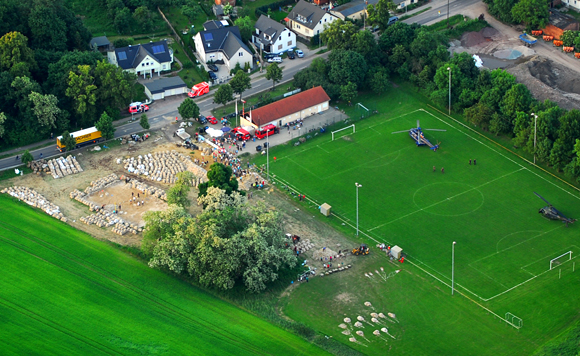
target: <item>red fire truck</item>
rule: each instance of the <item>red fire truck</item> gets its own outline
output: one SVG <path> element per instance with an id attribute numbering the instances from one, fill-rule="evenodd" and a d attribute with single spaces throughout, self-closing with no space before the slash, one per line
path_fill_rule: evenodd
<path id="1" fill-rule="evenodd" d="M 251 139 L 251 137 L 250 133 L 246 130 L 240 127 L 238 127 L 233 130 L 233 131 L 236 135 L 237 139 L 242 141 L 246 141 Z"/>
<path id="2" fill-rule="evenodd" d="M 209 84 L 206 82 L 201 82 L 203 83 L 199 83 L 192 87 L 190 92 L 188 92 L 188 96 L 192 98 L 198 97 L 209 92 Z"/>
<path id="3" fill-rule="evenodd" d="M 277 128 L 275 125 L 269 124 L 256 131 L 255 134 L 256 138 L 261 139 L 274 134 L 277 133 Z"/>

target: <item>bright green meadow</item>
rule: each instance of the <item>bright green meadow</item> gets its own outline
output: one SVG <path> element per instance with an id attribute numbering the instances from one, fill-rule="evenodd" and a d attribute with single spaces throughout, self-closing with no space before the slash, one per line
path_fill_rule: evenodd
<path id="1" fill-rule="evenodd" d="M 346 130 L 337 133 L 333 142 L 330 133 L 319 135 L 298 146 L 290 144 L 273 148 L 270 157 L 277 156 L 276 162 L 270 162 L 270 172 L 280 184 L 289 186 L 311 200 L 309 211 L 354 237 L 356 222 L 356 182 L 363 186 L 359 189 L 359 210 L 360 240 L 373 246 L 379 242 L 401 246 L 407 255 L 406 263 L 390 262 L 385 255 L 373 248 L 374 256 L 358 257 L 365 262 L 344 274 L 314 279 L 310 285 L 300 288 L 289 299 L 286 311 L 292 318 L 325 332 L 367 354 L 390 350 L 396 354 L 527 355 L 564 330 L 578 318 L 580 309 L 580 273 L 575 271 L 580 248 L 578 226 L 545 219 L 537 212 L 545 203 L 534 195 L 536 191 L 569 217 L 580 217 L 580 195 L 577 189 L 542 171 L 469 127 L 426 104 L 424 98 L 411 92 L 404 85 L 379 97 L 370 94 L 358 97 L 366 107 L 378 108 L 379 113 L 356 123 L 356 133 Z M 368 341 L 357 335 L 358 344 L 349 342 L 338 326 L 346 315 L 355 321 L 357 314 L 370 319 L 371 310 L 363 305 L 366 300 L 397 314 L 401 324 L 391 325 L 399 337 L 378 342 L 368 324 L 363 330 Z M 447 131 L 424 131 L 426 137 L 434 143 L 442 142 L 440 148 L 434 151 L 425 146 L 418 147 L 408 133 L 392 133 L 416 127 L 418 120 L 422 129 L 442 129 Z M 331 204 L 334 215 L 326 219 L 315 211 L 323 203 Z M 451 297 L 452 245 L 455 240 L 455 296 Z M 399 268 L 402 272 L 384 281 L 374 272 L 384 266 L 387 273 Z M 556 261 L 551 271 L 549 261 L 569 251 L 573 252 Z M 505 322 L 507 312 L 521 319 L 523 324 L 508 314 L 509 319 L 517 328 Z M 360 109 L 345 108 L 353 116 L 360 115 Z M 256 164 L 265 164 L 266 156 L 256 158 Z M 313 311 L 331 308 L 320 316 Z M 363 272 L 373 272 L 375 277 L 365 277 Z"/>
<path id="2" fill-rule="evenodd" d="M 157 270 L 151 269 L 137 259 L 109 244 L 98 240 L 2 194 L 0 198 L 0 267 L 3 271 L 0 286 L 0 353 L 4 355 L 58 354 L 63 355 L 100 355 L 109 354 L 138 355 L 321 355 L 326 353 L 317 347 L 255 316 L 186 283 Z"/>

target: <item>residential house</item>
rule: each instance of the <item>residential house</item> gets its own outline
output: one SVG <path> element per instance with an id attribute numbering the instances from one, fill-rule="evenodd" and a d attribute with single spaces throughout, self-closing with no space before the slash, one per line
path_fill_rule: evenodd
<path id="1" fill-rule="evenodd" d="M 314 5 L 303 0 L 300 0 L 290 12 L 286 18 L 287 26 L 298 34 L 304 37 L 310 38 L 324 31 L 324 26 L 329 24 L 334 20 L 338 18 L 315 5 Z"/>
<path id="2" fill-rule="evenodd" d="M 108 52 L 111 48 L 111 44 L 107 37 L 105 36 L 99 36 L 101 37 L 96 37 L 92 38 L 89 44 L 90 44 L 90 48 L 96 51 L 104 52 Z"/>
<path id="3" fill-rule="evenodd" d="M 360 0 L 354 0 L 348 3 L 332 8 L 330 11 L 330 13 L 339 18 L 343 20 L 348 20 L 346 19 L 355 20 L 362 20 L 363 18 L 368 16 L 366 9 L 368 5 L 376 5 L 378 2 L 378 0 L 370 0 L 366 1 Z"/>
<path id="4" fill-rule="evenodd" d="M 153 42 L 120 48 L 108 52 L 108 58 L 110 63 L 118 66 L 128 72 L 134 73 L 139 76 L 150 77 L 157 73 L 158 77 L 162 71 L 170 71 L 173 60 L 173 51 L 167 46 L 167 41 L 163 40 L 157 42 Z"/>
<path id="5" fill-rule="evenodd" d="M 229 26 L 225 27 L 221 22 L 215 21 L 209 21 L 203 24 L 205 30 L 198 33 L 193 37 L 196 51 L 200 59 L 206 63 L 210 61 L 220 64 L 225 64 L 229 70 L 233 69 L 239 63 L 243 69 L 247 63 L 252 69 L 253 65 L 253 59 L 251 51 L 242 41 L 238 26 Z"/>
<path id="6" fill-rule="evenodd" d="M 179 76 L 174 76 L 176 77 L 162 78 L 158 79 L 144 83 L 145 93 L 149 99 L 156 100 L 165 99 L 165 97 L 182 94 L 186 94 L 188 92 L 188 88 L 186 84 Z"/>
<path id="7" fill-rule="evenodd" d="M 296 47 L 296 34 L 280 23 L 277 22 L 266 16 L 262 15 L 255 24 L 255 31 L 252 35 L 252 42 L 265 53 L 281 53 L 285 52 L 289 49 Z"/>
<path id="8" fill-rule="evenodd" d="M 270 124 L 279 128 L 285 126 L 287 123 L 298 120 L 306 120 L 312 115 L 323 112 L 329 109 L 330 98 L 321 86 L 318 86 L 286 98 L 245 113 L 240 119 L 240 125 L 253 127 L 258 129 Z"/>

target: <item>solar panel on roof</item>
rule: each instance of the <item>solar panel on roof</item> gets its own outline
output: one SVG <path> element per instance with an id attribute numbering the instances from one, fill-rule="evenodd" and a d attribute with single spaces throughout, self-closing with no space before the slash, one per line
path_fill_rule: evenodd
<path id="1" fill-rule="evenodd" d="M 118 52 L 119 61 L 120 60 L 126 60 L 127 58 L 126 52 L 124 51 L 120 52 Z"/>
<path id="2" fill-rule="evenodd" d="M 165 52 L 164 46 L 162 45 L 157 45 L 152 47 L 153 53 L 154 54 L 162 53 Z"/>
<path id="3" fill-rule="evenodd" d="M 204 37 L 206 41 L 212 41 L 213 39 L 213 35 L 211 33 L 208 33 L 204 34 Z"/>

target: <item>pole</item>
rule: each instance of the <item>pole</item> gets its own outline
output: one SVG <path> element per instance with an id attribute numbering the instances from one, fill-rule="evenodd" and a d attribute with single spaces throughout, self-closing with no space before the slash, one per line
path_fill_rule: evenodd
<path id="1" fill-rule="evenodd" d="M 449 72 L 449 103 L 448 114 L 450 117 L 451 103 L 451 69 L 449 66 L 447 69 Z"/>
<path id="2" fill-rule="evenodd" d="M 236 96 L 235 101 L 235 106 L 236 122 L 236 127 L 238 127 L 238 115 L 239 117 L 238 112 L 238 108 L 237 104 L 238 100 Z"/>
<path id="3" fill-rule="evenodd" d="M 536 164 L 536 149 L 537 131 L 537 115 L 533 113 L 532 114 L 534 117 L 534 164 Z"/>
<path id="4" fill-rule="evenodd" d="M 270 148 L 269 143 L 269 136 L 265 136 L 267 137 L 267 150 L 266 148 L 267 156 L 267 177 L 269 183 L 269 146 Z"/>
<path id="5" fill-rule="evenodd" d="M 452 246 L 452 275 L 451 290 L 451 294 L 454 295 L 454 248 L 456 243 L 457 242 L 453 241 Z"/>
<path id="6" fill-rule="evenodd" d="M 448 0 L 448 4 L 447 17 L 447 28 L 449 28 L 449 0 Z"/>
<path id="7" fill-rule="evenodd" d="M 359 211 L 358 194 L 358 188 L 362 187 L 363 186 L 355 182 L 356 192 L 356 235 L 359 236 Z"/>

